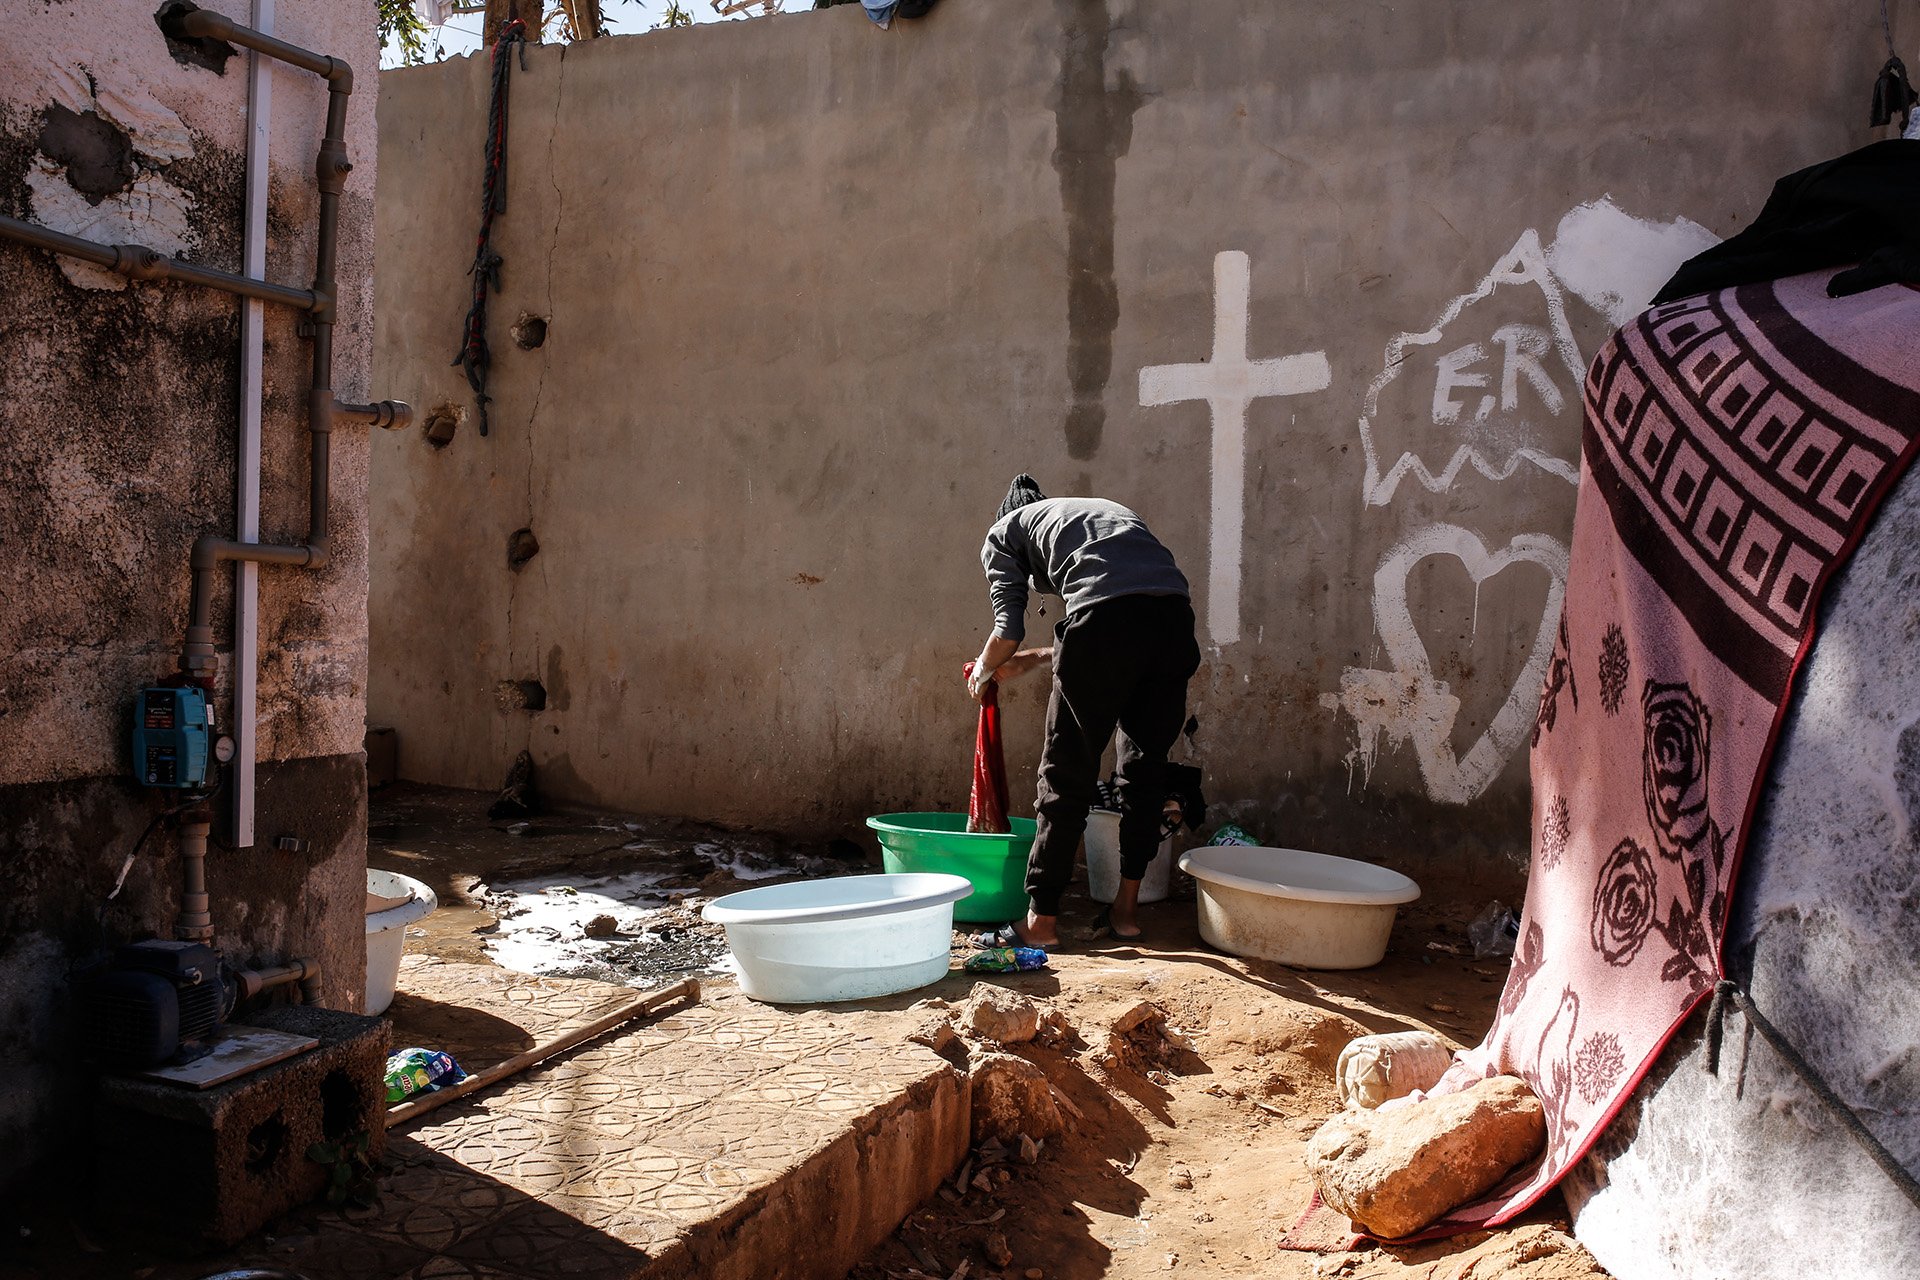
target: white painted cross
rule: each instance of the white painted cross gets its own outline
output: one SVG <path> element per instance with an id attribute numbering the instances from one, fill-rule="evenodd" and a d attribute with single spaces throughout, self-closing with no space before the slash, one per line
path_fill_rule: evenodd
<path id="1" fill-rule="evenodd" d="M 1214 259 L 1215 308 L 1212 358 L 1208 362 L 1143 367 L 1139 379 L 1139 403 L 1149 407 L 1194 400 L 1209 402 L 1212 422 L 1212 494 L 1207 616 L 1209 632 L 1216 647 L 1239 640 L 1244 531 L 1246 419 L 1249 403 L 1257 398 L 1303 394 L 1326 390 L 1332 378 L 1324 350 L 1256 361 L 1248 360 L 1247 343 L 1250 313 L 1250 261 L 1243 251 L 1222 251 Z"/>

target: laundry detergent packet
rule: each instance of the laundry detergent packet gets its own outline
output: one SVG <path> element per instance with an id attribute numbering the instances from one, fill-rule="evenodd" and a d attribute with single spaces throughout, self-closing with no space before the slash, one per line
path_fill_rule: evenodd
<path id="1" fill-rule="evenodd" d="M 963 967 L 968 972 L 986 972 L 1001 973 L 1038 970 L 1048 966 L 1048 955 L 1044 950 L 1028 947 L 994 947 L 978 951 L 966 960 Z"/>
<path id="2" fill-rule="evenodd" d="M 386 1102 L 391 1105 L 401 1102 L 418 1093 L 430 1092 L 463 1079 L 465 1074 L 452 1057 L 444 1052 L 413 1047 L 390 1054 L 385 1071 Z"/>

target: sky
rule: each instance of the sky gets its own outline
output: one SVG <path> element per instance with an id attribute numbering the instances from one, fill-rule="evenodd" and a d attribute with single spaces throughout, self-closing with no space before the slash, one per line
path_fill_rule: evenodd
<path id="1" fill-rule="evenodd" d="M 650 30 L 660 23 L 669 0 L 603 0 L 603 15 L 611 34 L 634 34 Z M 481 46 L 480 32 L 483 20 L 481 13 L 455 15 L 446 26 L 433 33 L 428 45 L 428 60 L 475 53 Z M 697 24 L 724 20 L 747 20 L 747 14 L 758 16 L 761 12 L 759 5 L 731 19 L 721 19 L 714 11 L 711 0 L 680 0 L 681 6 Z M 403 59 L 397 46 L 390 44 L 383 52 L 381 62 L 383 68 L 402 65 Z M 785 10 L 796 11 L 811 8 L 811 0 L 785 0 Z"/>

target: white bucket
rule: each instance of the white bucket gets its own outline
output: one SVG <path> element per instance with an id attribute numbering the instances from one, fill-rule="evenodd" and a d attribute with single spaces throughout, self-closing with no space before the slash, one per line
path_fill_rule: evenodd
<path id="1" fill-rule="evenodd" d="M 366 873 L 367 911 L 365 922 L 367 958 L 364 1013 L 377 1016 L 388 1008 L 394 996 L 407 927 L 437 909 L 437 897 L 429 886 L 401 874 L 369 868 Z"/>
<path id="2" fill-rule="evenodd" d="M 1102 903 L 1112 903 L 1117 895 L 1121 876 L 1121 862 L 1119 850 L 1119 812 L 1097 808 L 1089 811 L 1084 844 L 1090 899 Z M 1169 835 L 1161 843 L 1143 875 L 1138 901 L 1143 904 L 1159 902 L 1169 897 L 1174 862 L 1172 851 L 1173 836 Z"/>
<path id="3" fill-rule="evenodd" d="M 728 943 L 739 965 L 741 990 L 750 998 L 771 1003 L 820 1003 L 870 998 L 911 990 L 939 980 L 949 971 L 954 903 L 974 892 L 972 883 L 963 877 L 949 874 L 901 873 L 853 876 L 769 886 L 727 895 L 704 906 L 703 918 L 725 926 Z"/>
<path id="4" fill-rule="evenodd" d="M 1350 969 L 1370 967 L 1383 959 L 1398 906 L 1420 897 L 1419 885 L 1401 874 L 1372 864 L 1306 851 L 1248 846 L 1208 846 L 1187 851 L 1180 859 L 1180 867 L 1196 879 L 1199 931 L 1207 943 L 1228 953 L 1311 969 Z"/>

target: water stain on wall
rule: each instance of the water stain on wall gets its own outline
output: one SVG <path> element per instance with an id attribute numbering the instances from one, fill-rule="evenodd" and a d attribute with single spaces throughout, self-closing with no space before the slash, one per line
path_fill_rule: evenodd
<path id="1" fill-rule="evenodd" d="M 1090 459 L 1099 449 L 1105 423 L 1104 392 L 1111 372 L 1113 337 L 1120 313 L 1114 270 L 1116 169 L 1131 144 L 1132 118 L 1144 99 L 1128 71 L 1120 71 L 1114 89 L 1107 86 L 1107 59 L 1113 26 L 1108 0 L 1054 0 L 1062 25 L 1061 69 L 1051 104 L 1056 122 L 1055 164 L 1068 238 L 1068 369 L 1073 398 L 1064 425 L 1069 456 Z"/>

